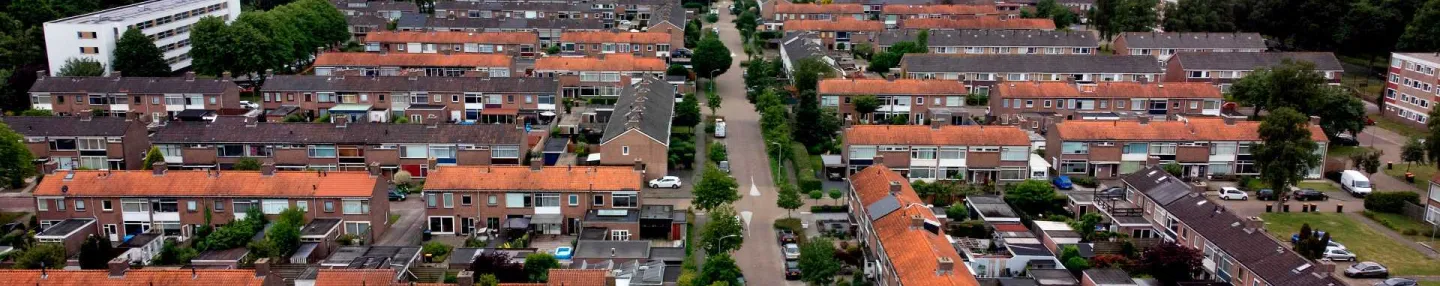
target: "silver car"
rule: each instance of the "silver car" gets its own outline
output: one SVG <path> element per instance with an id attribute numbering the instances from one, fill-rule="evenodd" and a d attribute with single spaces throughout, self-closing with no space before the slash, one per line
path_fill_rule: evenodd
<path id="1" fill-rule="evenodd" d="M 793 260 L 798 259 L 800 255 L 800 251 L 797 244 L 789 243 L 782 246 L 784 256 L 786 260 Z"/>
<path id="2" fill-rule="evenodd" d="M 1359 262 L 1352 265 L 1345 269 L 1344 274 L 1345 276 L 1355 278 L 1368 278 L 1372 277 L 1379 278 L 1389 277 L 1388 269 L 1384 266 L 1375 262 L 1368 261 L 1364 262 Z"/>

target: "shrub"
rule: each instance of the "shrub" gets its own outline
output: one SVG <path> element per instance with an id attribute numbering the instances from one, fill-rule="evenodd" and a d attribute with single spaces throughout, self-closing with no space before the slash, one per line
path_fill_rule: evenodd
<path id="1" fill-rule="evenodd" d="M 984 224 L 984 222 L 979 220 L 969 220 L 961 222 L 950 224 L 948 232 L 953 236 L 987 239 L 990 238 L 989 232 Z"/>
<path id="2" fill-rule="evenodd" d="M 1071 178 L 1073 184 L 1089 188 L 1094 188 L 1098 186 L 1098 183 L 1095 178 L 1086 176 L 1075 176 Z"/>
<path id="3" fill-rule="evenodd" d="M 429 255 L 431 261 L 444 261 L 444 259 L 451 251 L 452 247 L 443 243 L 437 241 L 433 241 L 423 245 L 422 250 L 423 254 Z"/>
<path id="4" fill-rule="evenodd" d="M 1419 233 L 1420 232 L 1415 229 L 1406 229 L 1402 231 L 1402 233 L 1403 235 L 1410 236 L 1418 235 Z"/>
<path id="5" fill-rule="evenodd" d="M 1391 213 L 1399 213 L 1403 211 L 1405 203 L 1419 204 L 1419 197 L 1418 193 L 1402 191 L 1393 191 L 1389 192 L 1374 192 L 1365 197 L 1364 202 L 1364 207 L 1368 210 Z"/>
<path id="6" fill-rule="evenodd" d="M 844 212 L 848 212 L 848 205 L 817 205 L 810 208 L 812 213 L 825 213 Z"/>

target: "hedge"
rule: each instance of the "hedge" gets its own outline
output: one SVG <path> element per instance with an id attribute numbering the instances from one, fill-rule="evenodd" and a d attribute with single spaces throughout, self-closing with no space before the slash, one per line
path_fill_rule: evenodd
<path id="1" fill-rule="evenodd" d="M 816 205 L 810 207 L 812 213 L 829 213 L 844 212 L 848 212 L 848 205 Z"/>
<path id="2" fill-rule="evenodd" d="M 797 185 L 798 184 L 802 193 L 807 193 L 813 190 L 823 190 L 823 184 L 821 180 L 816 177 L 816 171 L 810 157 L 805 145 L 797 142 L 792 144 L 790 149 L 791 153 L 790 161 L 795 168 Z"/>
<path id="3" fill-rule="evenodd" d="M 1401 213 L 1406 202 L 1419 205 L 1419 197 L 1418 193 L 1402 191 L 1392 191 L 1390 192 L 1375 192 L 1366 196 L 1364 200 L 1364 206 L 1367 210 L 1391 213 Z"/>
<path id="4" fill-rule="evenodd" d="M 807 236 L 799 218 L 784 218 L 775 220 L 774 224 L 774 228 L 779 229 L 787 229 L 795 233 L 797 243 L 800 245 L 804 245 L 808 240 Z"/>

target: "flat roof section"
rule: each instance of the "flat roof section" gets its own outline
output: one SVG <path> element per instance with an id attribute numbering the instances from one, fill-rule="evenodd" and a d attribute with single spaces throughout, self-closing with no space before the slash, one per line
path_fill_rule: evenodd
<path id="1" fill-rule="evenodd" d="M 64 239 L 95 223 L 95 219 L 91 218 L 70 218 L 72 219 L 67 219 L 44 230 L 36 235 L 36 239 Z"/>
<path id="2" fill-rule="evenodd" d="M 313 219 L 301 229 L 301 238 L 322 238 L 332 232 L 335 231 L 343 220 L 332 218 L 317 218 Z"/>
<path id="3" fill-rule="evenodd" d="M 138 16 L 155 14 L 162 15 L 174 14 L 166 11 L 179 11 L 181 7 L 198 3 L 210 2 L 214 0 L 152 0 L 95 12 L 47 22 L 48 23 L 85 24 L 101 24 L 115 22 L 122 22 Z M 237 9 L 240 7 L 229 7 Z"/>

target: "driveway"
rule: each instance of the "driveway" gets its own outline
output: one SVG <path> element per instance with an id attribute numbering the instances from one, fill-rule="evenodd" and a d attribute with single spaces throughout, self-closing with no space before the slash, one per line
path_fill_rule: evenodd
<path id="1" fill-rule="evenodd" d="M 395 224 L 391 225 L 387 232 L 377 241 L 372 245 L 387 246 L 415 246 L 420 244 L 421 235 L 424 228 L 424 213 L 425 209 L 422 203 L 423 199 L 417 194 L 412 195 L 405 201 L 394 201 L 390 202 L 391 214 L 399 214 L 400 218 Z"/>
<path id="2" fill-rule="evenodd" d="M 741 63 L 746 58 L 740 36 L 732 21 L 735 16 L 720 12 L 720 21 L 712 25 L 719 28 L 720 39 L 732 53 L 734 59 L 729 69 L 715 79 L 723 101 L 719 113 L 726 118 L 728 131 L 726 142 L 733 175 L 737 180 L 742 198 L 734 204 L 746 225 L 745 242 L 734 255 L 749 285 L 804 285 L 798 282 L 786 281 L 783 276 L 783 261 L 778 244 L 773 240 L 775 232 L 772 226 L 775 219 L 784 217 L 785 211 L 776 206 L 776 187 L 770 174 L 770 167 L 765 154 L 766 147 L 759 128 L 759 115 L 745 97 Z M 729 1 L 716 3 L 715 7 L 725 7 L 729 5 Z"/>

